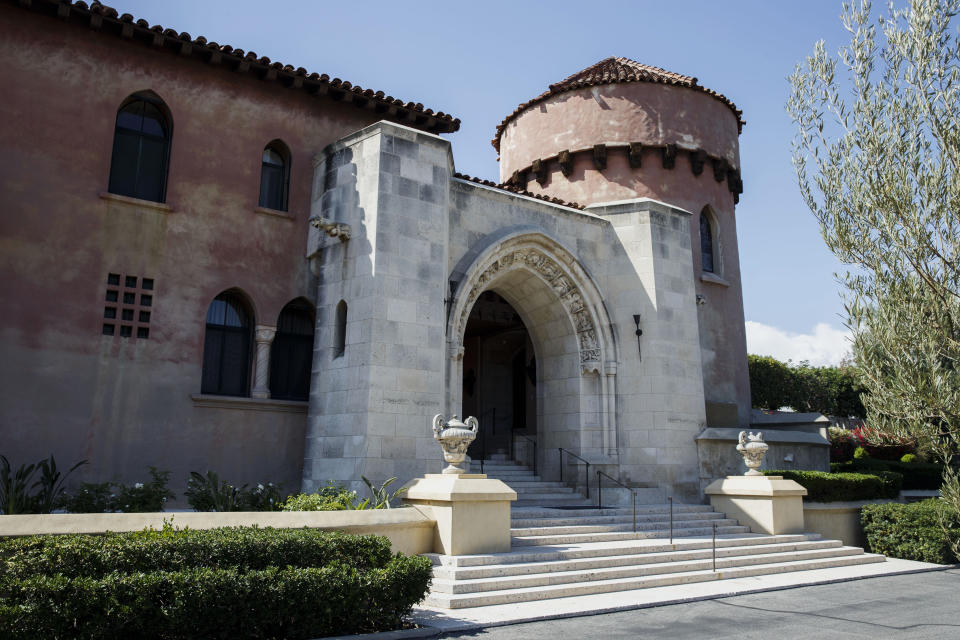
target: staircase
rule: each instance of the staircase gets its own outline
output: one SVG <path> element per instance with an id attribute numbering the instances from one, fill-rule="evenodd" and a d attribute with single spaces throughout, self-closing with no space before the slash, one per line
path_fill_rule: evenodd
<path id="1" fill-rule="evenodd" d="M 673 544 L 669 540 L 669 507 L 665 504 L 645 504 L 637 507 L 637 529 L 634 533 L 632 507 L 596 509 L 595 505 L 562 483 L 542 480 L 525 467 L 502 458 L 484 462 L 484 472 L 505 482 L 519 493 L 511 517 L 512 549 L 506 553 L 466 556 L 431 555 L 435 563 L 433 584 L 424 606 L 455 609 L 504 604 L 788 572 L 837 567 L 885 561 L 883 555 L 865 554 L 861 548 L 843 546 L 839 540 L 822 540 L 818 534 L 776 535 L 758 534 L 704 505 L 674 505 Z M 716 528 L 716 556 L 714 561 L 713 542 L 714 524 Z M 479 464 L 474 461 L 471 472 L 479 472 Z"/>

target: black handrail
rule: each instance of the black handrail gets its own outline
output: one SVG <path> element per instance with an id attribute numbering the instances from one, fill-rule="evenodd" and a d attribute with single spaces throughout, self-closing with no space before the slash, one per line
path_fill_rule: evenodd
<path id="1" fill-rule="evenodd" d="M 574 453 L 561 447 L 562 448 L 558 448 L 560 460 L 560 481 L 563 482 L 563 454 L 565 453 L 576 458 L 577 459 L 586 464 L 586 497 L 588 500 L 590 495 L 589 486 L 589 472 L 590 464 L 588 461 Z"/>
<path id="2" fill-rule="evenodd" d="M 513 434 L 514 438 L 517 437 L 522 438 L 528 442 L 532 444 L 533 450 L 533 464 L 532 466 L 534 475 L 537 476 L 537 444 L 536 440 L 522 434 Z M 511 442 L 513 442 L 513 438 L 511 438 Z"/>
<path id="3" fill-rule="evenodd" d="M 492 425 L 491 434 L 495 436 L 496 424 L 496 407 L 494 407 L 482 413 L 481 413 L 478 421 L 480 426 L 480 470 L 482 475 L 484 472 L 484 461 L 486 454 L 486 432 L 483 428 L 483 418 L 490 413 L 493 417 L 491 423 Z"/>
<path id="4" fill-rule="evenodd" d="M 602 477 L 605 477 L 622 487 L 631 492 L 633 505 L 633 527 L 634 533 L 637 533 L 637 494 L 635 490 L 609 475 L 600 470 L 597 470 L 597 478 L 598 510 L 602 510 Z"/>

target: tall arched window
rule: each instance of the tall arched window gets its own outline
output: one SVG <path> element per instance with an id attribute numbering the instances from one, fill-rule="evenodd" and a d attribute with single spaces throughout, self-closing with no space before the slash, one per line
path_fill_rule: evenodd
<path id="1" fill-rule="evenodd" d="M 312 365 L 314 322 L 313 311 L 309 304 L 301 300 L 296 300 L 286 305 L 280 313 L 271 350 L 270 377 L 269 389 L 271 397 L 277 399 L 308 400 Z"/>
<path id="2" fill-rule="evenodd" d="M 334 358 L 342 357 L 345 353 L 347 316 L 347 303 L 341 299 L 336 308 L 336 320 L 334 336 Z"/>
<path id="3" fill-rule="evenodd" d="M 285 144 L 278 139 L 269 143 L 264 149 L 262 157 L 259 206 L 277 210 L 286 211 L 288 207 L 288 191 L 290 160 L 290 154 Z"/>
<path id="4" fill-rule="evenodd" d="M 715 261 L 714 238 L 713 228 L 708 210 L 704 209 L 701 213 L 700 218 L 701 265 L 704 272 L 715 273 L 716 259 Z"/>
<path id="5" fill-rule="evenodd" d="M 108 191 L 111 193 L 164 203 L 167 178 L 172 125 L 168 110 L 162 100 L 151 92 L 132 94 L 122 105 L 117 114 Z"/>
<path id="6" fill-rule="evenodd" d="M 207 310 L 202 375 L 202 393 L 209 394 L 240 396 L 248 396 L 249 373 L 251 358 L 252 315 L 248 306 L 238 293 L 224 292 L 216 297 Z"/>

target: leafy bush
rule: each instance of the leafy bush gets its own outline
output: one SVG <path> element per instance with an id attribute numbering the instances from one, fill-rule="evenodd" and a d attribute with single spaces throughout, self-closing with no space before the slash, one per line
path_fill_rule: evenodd
<path id="1" fill-rule="evenodd" d="M 942 465 L 934 463 L 890 461 L 867 458 L 845 463 L 831 463 L 831 471 L 838 472 L 874 473 L 885 471 L 890 471 L 901 474 L 903 478 L 902 488 L 906 490 L 938 490 L 942 485 L 943 469 Z"/>
<path id="2" fill-rule="evenodd" d="M 869 457 L 884 460 L 899 461 L 904 454 L 915 452 L 917 447 L 916 441 L 908 438 L 899 437 L 882 431 L 874 427 L 862 426 L 852 431 L 859 444 L 865 450 Z"/>
<path id="3" fill-rule="evenodd" d="M 271 482 L 249 489 L 247 484 L 237 487 L 219 479 L 218 474 L 208 470 L 205 476 L 195 472 L 191 472 L 184 495 L 195 510 L 204 512 L 209 511 L 223 512 L 238 511 L 278 511 L 284 501 L 281 485 L 275 485 Z"/>
<path id="4" fill-rule="evenodd" d="M 245 527 L 204 530 L 178 530 L 168 527 L 161 531 L 149 530 L 142 532 L 94 535 L 31 536 L 0 541 L 0 562 L 5 569 L 0 573 L 23 579 L 33 575 L 63 575 L 70 578 L 85 577 L 99 578 L 113 571 L 126 573 L 164 571 L 195 568 L 213 568 L 232 567 L 244 570 L 258 570 L 273 566 L 312 567 L 341 563 L 360 569 L 385 566 L 391 555 L 389 540 L 375 536 L 360 536 L 309 529 L 280 529 Z"/>
<path id="5" fill-rule="evenodd" d="M 855 450 L 853 456 L 854 460 L 861 460 L 865 458 L 869 458 L 871 456 L 865 447 L 861 446 L 857 446 Z"/>
<path id="6" fill-rule="evenodd" d="M 830 473 L 817 471 L 765 470 L 763 475 L 777 475 L 797 482 L 809 491 L 805 499 L 812 502 L 858 501 L 880 499 L 898 499 L 902 484 L 902 476 L 897 473 L 880 471 L 875 474 L 847 473 Z"/>
<path id="7" fill-rule="evenodd" d="M 109 513 L 117 511 L 116 496 L 113 483 L 109 482 L 103 483 L 82 483 L 73 491 L 66 493 L 61 502 L 61 506 L 70 513 Z"/>
<path id="8" fill-rule="evenodd" d="M 361 477 L 371 494 L 371 498 L 358 501 L 356 492 L 346 489 L 331 479 L 326 486 L 311 494 L 299 494 L 290 496 L 281 506 L 282 511 L 317 511 L 378 509 L 391 508 L 391 502 L 406 492 L 406 488 L 402 487 L 390 493 L 386 488 L 398 479 L 392 476 L 378 487 L 363 475 Z"/>
<path id="9" fill-rule="evenodd" d="M 956 563 L 960 560 L 951 549 L 951 539 L 956 546 L 960 541 L 960 514 L 951 511 L 941 499 L 931 499 L 911 504 L 889 504 L 867 505 L 862 508 L 861 519 L 869 550 L 896 558 L 942 564 Z"/>
<path id="10" fill-rule="evenodd" d="M 15 472 L 5 456 L 0 455 L 0 513 L 9 514 L 49 513 L 57 507 L 62 498 L 66 479 L 80 466 L 87 464 L 86 459 L 77 463 L 64 474 L 58 469 L 53 455 L 37 463 L 21 465 Z M 40 478 L 31 484 L 30 481 L 39 470 Z"/>
<path id="11" fill-rule="evenodd" d="M 75 490 L 64 495 L 60 502 L 60 506 L 70 513 L 157 512 L 163 511 L 166 501 L 176 495 L 167 488 L 170 472 L 160 470 L 152 466 L 148 468 L 152 479 L 146 483 L 138 482 L 132 485 L 125 485 L 111 482 L 99 483 L 83 483 Z"/>
<path id="12" fill-rule="evenodd" d="M 856 440 L 852 430 L 839 427 L 832 426 L 828 428 L 828 439 L 830 443 L 830 458 L 831 462 L 843 462 L 853 459 L 856 447 Z"/>
<path id="13" fill-rule="evenodd" d="M 428 589 L 432 570 L 429 559 L 390 554 L 389 542 L 385 538 L 314 531 L 245 528 L 204 531 L 157 531 L 99 536 L 40 536 L 0 542 L 0 557 L 6 570 L 0 573 L 0 637 L 45 638 L 304 638 L 395 629 Z"/>
<path id="14" fill-rule="evenodd" d="M 919 460 L 916 454 L 911 453 L 907 453 L 901 457 L 900 462 L 907 464 L 918 462 Z"/>

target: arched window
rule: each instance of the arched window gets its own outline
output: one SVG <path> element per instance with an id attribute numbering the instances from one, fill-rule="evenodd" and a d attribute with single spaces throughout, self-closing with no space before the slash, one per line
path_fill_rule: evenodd
<path id="1" fill-rule="evenodd" d="M 341 299 L 336 308 L 336 322 L 334 336 L 334 358 L 342 357 L 345 353 L 347 316 L 347 303 Z"/>
<path id="2" fill-rule="evenodd" d="M 262 156 L 261 178 L 260 185 L 259 206 L 277 210 L 286 211 L 288 207 L 288 192 L 290 157 L 289 151 L 281 141 L 276 140 L 269 143 L 264 149 Z"/>
<path id="3" fill-rule="evenodd" d="M 288 303 L 280 313 L 271 350 L 270 379 L 269 387 L 271 397 L 277 399 L 308 400 L 312 365 L 314 322 L 313 311 L 309 304 L 301 300 Z"/>
<path id="4" fill-rule="evenodd" d="M 117 114 L 108 191 L 112 193 L 157 202 L 164 202 L 167 178 L 171 132 L 171 120 L 165 104 L 154 94 L 148 92 L 131 95 L 122 105 Z"/>
<path id="5" fill-rule="evenodd" d="M 210 394 L 240 396 L 247 396 L 251 355 L 252 315 L 241 296 L 233 292 L 226 292 L 217 296 L 207 310 L 201 393 Z"/>
<path id="6" fill-rule="evenodd" d="M 704 272 L 715 273 L 716 262 L 713 227 L 708 210 L 704 209 L 701 213 L 700 218 L 701 265 Z"/>

